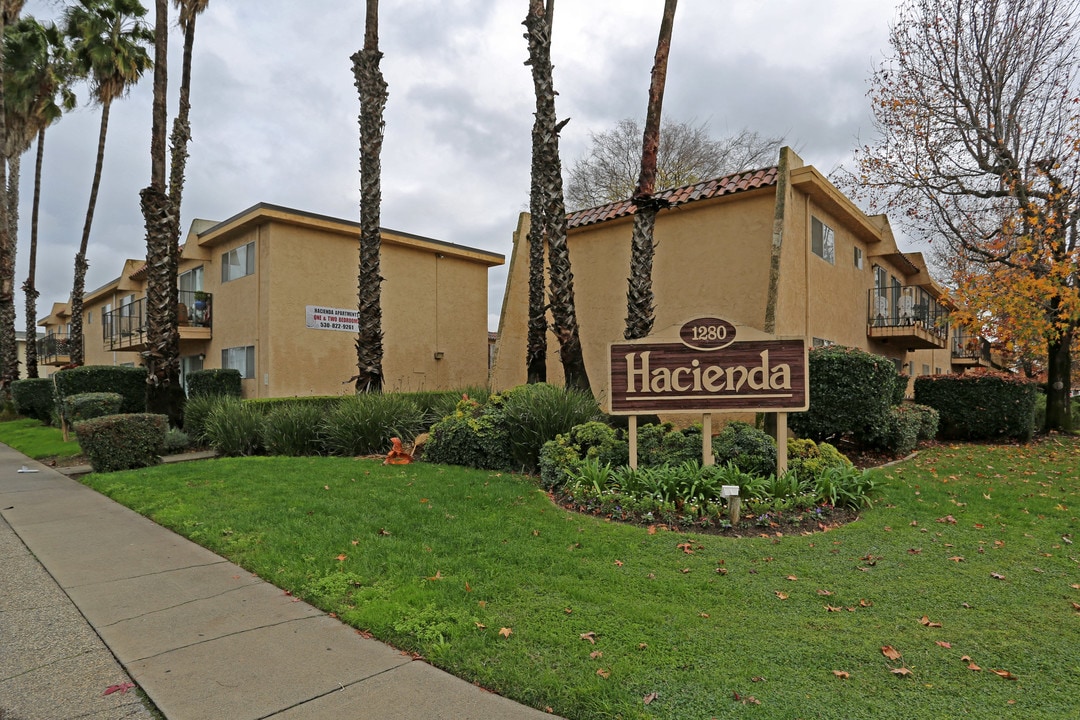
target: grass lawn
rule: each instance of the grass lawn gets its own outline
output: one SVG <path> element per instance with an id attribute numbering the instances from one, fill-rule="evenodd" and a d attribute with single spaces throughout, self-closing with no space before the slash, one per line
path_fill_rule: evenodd
<path id="1" fill-rule="evenodd" d="M 64 442 L 61 429 L 44 425 L 39 420 L 23 418 L 16 420 L 0 422 L 0 441 L 14 448 L 23 454 L 35 459 L 62 458 L 77 456 L 81 454 L 80 446 L 71 432 L 69 442 Z"/>
<path id="2" fill-rule="evenodd" d="M 562 511 L 523 477 L 434 465 L 384 466 L 376 461 L 322 458 L 218 459 L 82 478 L 84 482 L 382 640 L 424 656 L 439 667 L 519 701 L 571 718 L 1076 718 L 1080 681 L 1080 547 L 1073 545 L 1079 505 L 1080 438 L 1052 437 L 1027 446 L 943 445 L 881 471 L 882 489 L 876 505 L 856 522 L 822 534 L 729 538 L 633 527 Z"/>

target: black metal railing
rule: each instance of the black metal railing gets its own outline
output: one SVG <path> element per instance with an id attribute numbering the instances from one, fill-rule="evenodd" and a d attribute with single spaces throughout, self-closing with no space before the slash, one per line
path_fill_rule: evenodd
<path id="1" fill-rule="evenodd" d="M 868 326 L 875 328 L 900 328 L 905 327 L 920 328 L 944 341 L 948 338 L 949 320 L 949 311 L 923 288 L 918 286 L 890 286 L 882 288 L 875 288 L 868 291 L 867 317 Z"/>
<path id="2" fill-rule="evenodd" d="M 974 334 L 969 330 L 961 328 L 955 328 L 953 334 L 951 353 L 953 358 L 991 362 L 991 348 L 989 340 Z"/>
<path id="3" fill-rule="evenodd" d="M 146 325 L 146 298 L 140 298 L 117 308 L 103 315 L 102 330 L 105 347 L 110 350 L 140 345 L 145 341 Z M 212 294 L 199 291 L 188 291 L 180 290 L 178 294 L 177 314 L 179 327 L 211 327 Z"/>
<path id="4" fill-rule="evenodd" d="M 37 348 L 38 361 L 43 364 L 65 363 L 70 361 L 71 341 L 69 334 L 65 332 L 50 332 L 44 337 L 37 340 Z"/>

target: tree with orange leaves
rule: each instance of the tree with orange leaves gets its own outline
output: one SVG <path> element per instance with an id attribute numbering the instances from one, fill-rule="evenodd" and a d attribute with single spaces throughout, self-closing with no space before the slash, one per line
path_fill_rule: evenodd
<path id="1" fill-rule="evenodd" d="M 1046 429 L 1070 429 L 1071 344 L 1080 324 L 1080 252 L 1077 226 L 1080 210 L 1080 0 L 906 0 L 890 32 L 891 56 L 872 74 L 870 94 L 878 139 L 858 152 L 859 172 L 846 178 L 853 193 L 871 202 L 875 210 L 894 211 L 912 235 L 945 246 L 937 254 L 948 258 L 963 321 L 1023 346 L 1039 341 L 1045 348 L 1047 383 Z"/>

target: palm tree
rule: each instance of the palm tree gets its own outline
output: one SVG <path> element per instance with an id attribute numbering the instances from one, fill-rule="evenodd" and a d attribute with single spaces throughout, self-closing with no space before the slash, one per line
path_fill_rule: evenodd
<path id="1" fill-rule="evenodd" d="M 124 96 L 153 63 L 146 49 L 154 42 L 154 32 L 144 21 L 146 10 L 138 0 L 78 0 L 64 12 L 64 31 L 71 39 L 77 67 L 89 77 L 93 100 L 102 106 L 95 170 L 79 250 L 76 255 L 71 303 L 71 363 L 80 366 L 84 360 L 82 304 L 87 266 L 86 254 L 100 182 L 111 106 L 114 101 Z"/>
<path id="2" fill-rule="evenodd" d="M 139 193 L 146 231 L 147 288 L 146 292 L 147 346 L 141 355 L 147 371 L 146 412 L 168 415 L 171 424 L 178 426 L 182 423 L 183 391 L 179 381 L 179 338 L 177 304 L 177 243 L 179 235 L 179 220 L 166 186 L 167 68 L 168 35 L 168 0 L 155 0 L 154 80 L 153 89 L 151 145 L 151 183 Z"/>
<path id="3" fill-rule="evenodd" d="M 10 114 L 7 120 L 9 129 L 17 122 L 23 125 L 27 136 L 36 135 L 37 143 L 30 235 L 28 276 L 22 287 L 25 294 L 25 315 L 26 327 L 25 360 L 27 376 L 33 378 L 38 376 L 37 346 L 33 339 L 36 334 L 36 300 L 39 295 L 35 283 L 41 180 L 46 129 L 76 106 L 76 99 L 71 87 L 74 77 L 70 54 L 63 35 L 55 24 L 42 25 L 32 17 L 24 17 L 8 29 L 5 45 L 5 98 Z"/>
<path id="4" fill-rule="evenodd" d="M 543 243 L 546 238 L 548 253 L 549 293 L 554 333 L 560 344 L 560 354 L 566 386 L 586 391 L 591 389 L 583 358 L 575 307 L 573 280 L 567 244 L 567 224 L 564 200 L 558 134 L 565 122 L 559 124 L 556 117 L 550 53 L 552 18 L 554 1 L 530 0 L 528 14 L 525 21 L 536 100 L 536 112 L 533 133 L 532 193 L 531 206 L 533 213 L 530 229 L 530 312 L 528 358 L 531 381 L 537 361 L 533 353 L 546 353 L 546 339 L 543 345 L 538 344 L 533 334 L 544 331 L 542 297 L 539 302 L 534 297 L 534 284 L 543 260 Z"/>
<path id="5" fill-rule="evenodd" d="M 380 258 L 381 242 L 380 219 L 381 193 L 381 153 L 385 125 L 383 114 L 388 95 L 387 85 L 378 66 L 383 54 L 378 50 L 378 0 L 366 0 L 365 36 L 363 48 L 352 56 L 353 70 L 361 107 L 359 120 L 361 153 L 360 162 L 361 183 L 358 288 L 358 335 L 356 343 L 358 372 L 354 379 L 356 392 L 381 393 L 383 382 L 383 335 L 382 331 Z"/>
<path id="6" fill-rule="evenodd" d="M 169 181 L 169 193 L 173 206 L 177 211 L 175 217 L 178 224 L 185 176 L 188 144 L 191 138 L 189 117 L 190 113 L 190 95 L 192 55 L 197 17 L 206 10 L 209 0 L 173 0 L 173 4 L 179 11 L 179 21 L 184 33 L 183 59 L 178 113 L 174 121 L 170 142 L 171 165 Z M 179 236 L 179 224 L 176 231 Z"/>
<path id="7" fill-rule="evenodd" d="M 654 253 L 653 234 L 657 212 L 665 203 L 654 197 L 661 112 L 666 79 L 666 71 L 673 23 L 677 0 L 666 0 L 652 72 L 647 113 L 643 139 L 641 170 L 637 187 L 632 198 L 636 208 L 631 247 L 630 275 L 628 281 L 626 327 L 623 335 L 628 340 L 645 338 L 650 334 L 655 318 L 654 295 L 652 285 L 652 270 Z"/>
<path id="8" fill-rule="evenodd" d="M 7 166 L 7 144 L 6 113 L 0 111 L 0 183 L 0 394 L 5 405 L 10 401 L 10 385 L 18 376 L 18 360 L 15 339 L 14 274 L 16 236 L 10 232 Z M 4 79 L 4 41 L 7 26 L 18 17 L 24 4 L 24 0 L 0 0 L 0 108 L 5 108 Z"/>

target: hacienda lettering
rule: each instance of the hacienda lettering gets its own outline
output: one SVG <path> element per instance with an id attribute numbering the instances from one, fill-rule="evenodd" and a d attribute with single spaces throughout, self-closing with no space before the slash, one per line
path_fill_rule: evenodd
<path id="1" fill-rule="evenodd" d="M 693 392 L 697 393 L 740 392 L 745 387 L 752 391 L 791 390 L 791 366 L 787 363 L 770 364 L 768 348 L 759 354 L 760 364 L 752 367 L 737 365 L 704 364 L 698 359 L 692 360 L 688 366 L 650 368 L 651 351 L 633 352 L 625 354 L 627 386 L 626 394 L 646 393 L 651 394 Z"/>

